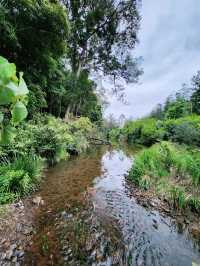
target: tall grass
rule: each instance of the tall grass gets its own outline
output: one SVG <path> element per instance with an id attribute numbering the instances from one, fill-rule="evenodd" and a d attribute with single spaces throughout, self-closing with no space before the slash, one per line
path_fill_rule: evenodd
<path id="1" fill-rule="evenodd" d="M 12 162 L 5 162 L 0 165 L 0 203 L 4 203 L 12 201 L 17 198 L 26 194 L 31 191 L 39 180 L 43 166 L 43 162 L 39 157 L 31 155 L 26 156 L 18 157 Z"/>
<path id="2" fill-rule="evenodd" d="M 170 199 L 174 207 L 182 209 L 188 207 L 199 212 L 200 210 L 200 199 L 194 195 L 192 195 L 191 188 L 195 188 L 197 191 L 200 184 L 200 155 L 199 151 L 191 151 L 186 148 L 178 146 L 174 144 L 167 142 L 162 142 L 159 144 L 155 144 L 150 148 L 144 150 L 137 155 L 134 162 L 132 167 L 129 173 L 129 179 L 133 181 L 136 185 L 143 189 L 148 189 L 151 187 L 161 191 Z"/>

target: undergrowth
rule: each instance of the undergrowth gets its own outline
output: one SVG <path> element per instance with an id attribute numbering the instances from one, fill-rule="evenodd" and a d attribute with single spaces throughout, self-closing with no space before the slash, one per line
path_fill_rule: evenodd
<path id="1" fill-rule="evenodd" d="M 62 160 L 68 159 L 71 154 L 79 154 L 87 150 L 89 146 L 89 138 L 90 134 L 97 134 L 97 129 L 88 118 L 83 117 L 66 122 L 49 115 L 43 115 L 45 116 L 40 116 L 28 122 L 22 123 L 17 130 L 18 133 L 13 140 L 13 141 L 8 144 L 0 146 L 0 203 L 4 203 L 11 202 L 32 191 L 38 182 L 42 172 L 42 167 L 45 161 L 48 164 L 54 164 Z"/>
<path id="2" fill-rule="evenodd" d="M 0 169 L 0 203 L 10 202 L 24 195 L 33 190 L 40 178 L 42 169 L 43 169 L 43 164 L 42 159 L 38 157 L 33 155 L 28 155 L 24 157 L 18 157 L 12 162 L 5 162 L 1 164 Z"/>
<path id="3" fill-rule="evenodd" d="M 159 193 L 170 200 L 174 208 L 181 209 L 189 208 L 192 210 L 200 213 L 200 200 L 198 196 L 198 190 L 200 183 L 200 152 L 195 150 L 192 151 L 186 147 L 180 146 L 167 142 L 162 142 L 154 145 L 151 148 L 145 149 L 138 154 L 135 159 L 132 167 L 129 173 L 129 179 L 142 189 L 146 190 L 150 188 L 154 188 Z"/>

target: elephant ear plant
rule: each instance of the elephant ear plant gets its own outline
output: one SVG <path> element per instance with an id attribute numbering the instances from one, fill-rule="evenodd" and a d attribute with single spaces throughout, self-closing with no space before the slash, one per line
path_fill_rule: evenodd
<path id="1" fill-rule="evenodd" d="M 17 76 L 16 68 L 15 64 L 7 62 L 8 60 L 0 56 L 0 141 L 1 145 L 9 143 L 15 135 L 16 127 L 20 122 L 26 118 L 28 113 L 26 106 L 28 98 L 27 95 L 29 92 L 25 82 L 23 78 L 23 73 L 21 72 Z"/>

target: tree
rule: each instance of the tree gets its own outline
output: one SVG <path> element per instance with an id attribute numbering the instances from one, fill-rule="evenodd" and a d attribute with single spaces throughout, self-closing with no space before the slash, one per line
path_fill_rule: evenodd
<path id="1" fill-rule="evenodd" d="M 91 120 L 91 121 L 95 122 L 102 119 L 102 108 L 97 96 L 94 91 L 95 91 L 96 85 L 93 81 L 89 79 L 88 74 L 86 71 L 82 71 L 79 76 L 78 78 L 75 73 L 71 72 L 68 72 L 64 84 L 65 90 L 62 97 L 62 104 L 61 102 L 62 108 L 62 116 L 65 115 L 66 109 L 67 111 L 67 115 L 70 113 L 74 114 L 76 116 L 81 116 L 79 115 L 88 116 Z"/>
<path id="2" fill-rule="evenodd" d="M 161 120 L 164 118 L 164 112 L 162 104 L 157 104 L 157 106 L 151 111 L 150 116 L 151 117 L 156 119 Z"/>
<path id="3" fill-rule="evenodd" d="M 196 75 L 192 78 L 192 93 L 191 97 L 192 111 L 195 113 L 200 114 L 200 71 L 198 71 Z"/>
<path id="4" fill-rule="evenodd" d="M 140 17 L 138 13 L 136 0 L 108 0 L 104 1 L 100 0 L 62 0 L 66 7 L 69 13 L 69 18 L 71 25 L 71 33 L 69 37 L 69 45 L 68 54 L 71 63 L 72 71 L 79 75 L 82 69 L 87 70 L 101 71 L 105 75 L 112 75 L 114 78 L 121 77 L 128 81 L 135 81 L 140 73 L 137 67 L 137 62 L 132 59 L 131 52 L 137 41 L 137 32 L 139 27 Z"/>
<path id="5" fill-rule="evenodd" d="M 190 101 L 184 98 L 184 96 L 179 93 L 176 93 L 174 100 L 173 98 L 170 99 L 168 98 L 164 107 L 164 110 L 165 118 L 170 119 L 176 119 L 182 117 L 183 117 L 190 114 L 191 112 L 191 106 Z"/>
<path id="6" fill-rule="evenodd" d="M 67 40 L 69 29 L 69 25 L 65 8 L 60 4 L 58 0 L 0 0 L 0 34 L 1 38 L 0 47 L 0 54 L 7 58 L 10 61 L 16 63 L 17 67 L 23 71 L 30 90 L 30 107 L 35 109 L 29 111 L 34 112 L 38 104 L 38 110 L 46 106 L 46 99 L 47 88 L 49 93 L 53 88 L 55 79 L 57 77 L 55 73 L 60 63 L 60 60 L 66 52 L 67 46 Z M 36 102 L 35 98 L 37 98 L 37 105 L 31 103 L 32 100 Z"/>

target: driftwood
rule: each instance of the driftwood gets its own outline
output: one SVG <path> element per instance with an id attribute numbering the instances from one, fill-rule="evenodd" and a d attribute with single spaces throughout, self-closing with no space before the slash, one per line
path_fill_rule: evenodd
<path id="1" fill-rule="evenodd" d="M 89 140 L 91 144 L 98 145 L 111 145 L 111 143 L 109 141 L 96 138 L 91 137 L 87 140 Z"/>

